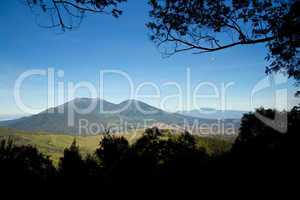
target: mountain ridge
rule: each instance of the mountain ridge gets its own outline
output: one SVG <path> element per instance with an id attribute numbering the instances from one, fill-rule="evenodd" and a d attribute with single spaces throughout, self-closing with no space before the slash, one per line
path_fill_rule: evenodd
<path id="1" fill-rule="evenodd" d="M 187 125 L 192 125 L 196 122 L 200 124 L 212 124 L 217 123 L 217 120 L 211 119 L 204 119 L 196 117 L 183 115 L 179 113 L 170 113 L 140 101 L 136 100 L 126 100 L 116 104 L 110 102 L 99 98 L 77 98 L 75 99 L 53 108 L 46 109 L 46 110 L 34 115 L 4 122 L 1 122 L 0 125 L 21 130 L 29 131 L 60 132 L 73 135 L 76 134 L 91 134 L 104 132 L 107 129 L 117 132 L 127 132 L 133 129 L 146 128 L 158 123 L 177 126 L 183 128 Z M 237 123 L 233 121 L 226 121 L 229 123 Z"/>

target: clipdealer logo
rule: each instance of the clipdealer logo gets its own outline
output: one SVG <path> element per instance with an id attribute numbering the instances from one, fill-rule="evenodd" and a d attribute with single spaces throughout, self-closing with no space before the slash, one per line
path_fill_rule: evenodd
<path id="1" fill-rule="evenodd" d="M 270 75 L 259 81 L 254 87 L 251 92 L 251 101 L 250 99 L 251 108 L 255 109 L 255 105 L 254 101 L 255 97 L 258 93 L 265 91 L 263 90 L 271 89 L 273 92 L 272 97 L 273 95 L 273 102 L 274 102 L 273 106 L 276 110 L 275 113 L 274 118 L 269 118 L 263 115 L 258 112 L 255 112 L 255 116 L 266 125 L 281 133 L 286 133 L 288 128 L 288 121 L 287 112 L 286 112 L 288 108 L 288 90 L 285 85 L 287 83 L 288 79 L 287 77 L 282 74 L 279 74 L 275 75 Z"/>

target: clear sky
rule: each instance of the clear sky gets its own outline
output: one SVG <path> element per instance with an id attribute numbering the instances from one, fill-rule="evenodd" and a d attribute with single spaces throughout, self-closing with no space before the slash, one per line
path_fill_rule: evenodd
<path id="1" fill-rule="evenodd" d="M 197 108 L 189 97 L 199 83 L 208 82 L 214 84 L 220 92 L 222 84 L 233 82 L 226 94 L 227 100 L 226 109 L 251 110 L 250 99 L 251 92 L 258 82 L 266 77 L 265 72 L 265 61 L 266 51 L 264 45 L 238 47 L 215 53 L 194 55 L 189 52 L 175 55 L 169 58 L 163 58 L 155 46 L 149 39 L 149 32 L 144 24 L 149 20 L 148 15 L 149 8 L 146 0 L 140 1 L 129 1 L 124 7 L 124 13 L 118 20 L 109 16 L 97 15 L 89 15 L 83 22 L 79 29 L 63 33 L 57 30 L 44 29 L 36 25 L 34 17 L 27 7 L 19 1 L 3 0 L 0 5 L 0 103 L 1 107 L 0 115 L 16 115 L 22 113 L 15 101 L 14 94 L 15 82 L 22 73 L 28 70 L 53 68 L 56 73 L 60 70 L 64 72 L 64 78 L 55 78 L 55 105 L 62 103 L 58 99 L 58 82 L 64 83 L 66 92 L 67 84 L 71 82 L 75 84 L 83 81 L 87 81 L 94 85 L 99 93 L 100 70 L 120 70 L 128 74 L 134 83 L 135 91 L 141 83 L 151 82 L 152 84 L 141 88 L 140 94 L 152 95 L 156 93 L 153 84 L 157 85 L 161 93 L 160 98 L 143 98 L 139 99 L 160 108 L 162 100 L 169 95 L 178 94 L 178 89 L 171 85 L 166 85 L 167 82 L 176 82 L 182 90 L 182 104 L 178 104 L 179 100 L 170 98 L 165 101 L 164 109 L 172 111 Z M 42 110 L 47 107 L 47 80 L 45 76 L 34 76 L 25 80 L 21 88 L 21 97 L 26 105 Z M 104 99 L 118 103 L 133 96 L 130 96 L 128 80 L 115 74 L 110 76 L 105 76 L 104 83 Z M 263 106 L 272 107 L 274 103 L 273 87 L 259 92 L 254 98 L 255 106 Z M 197 102 L 197 107 L 211 107 L 220 108 L 220 99 L 204 98 Z M 288 89 L 288 97 L 289 107 L 300 101 L 292 96 L 296 89 L 290 81 L 279 87 Z M 207 94 L 215 91 L 207 85 L 200 89 L 198 94 Z M 77 91 L 76 96 L 81 97 L 89 96 L 85 89 Z M 189 69 L 191 76 L 191 88 L 187 89 L 187 73 Z"/>

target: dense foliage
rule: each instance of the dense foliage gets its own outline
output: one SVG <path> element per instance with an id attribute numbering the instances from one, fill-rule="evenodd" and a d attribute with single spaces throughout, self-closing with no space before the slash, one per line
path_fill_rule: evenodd
<path id="1" fill-rule="evenodd" d="M 267 70 L 268 73 L 282 71 L 299 81 L 300 77 L 299 67 L 300 63 L 299 57 L 300 37 L 300 17 L 299 13 L 300 5 L 300 0 L 199 0 L 166 0 L 162 1 L 158 0 L 150 0 L 151 10 L 150 14 L 153 19 L 147 24 L 152 33 L 152 39 L 158 46 L 163 48 L 165 54 L 170 55 L 184 51 L 191 51 L 195 53 L 214 52 L 241 45 L 250 45 L 262 43 L 266 44 L 268 51 L 267 59 L 269 63 Z"/>
<path id="2" fill-rule="evenodd" d="M 298 132 L 300 124 L 300 108 L 296 107 L 289 112 L 286 112 L 288 119 L 288 132 L 283 134 L 267 126 L 255 116 L 258 112 L 270 117 L 275 116 L 276 111 L 272 110 L 260 109 L 253 113 L 245 114 L 242 121 L 239 135 L 230 151 L 212 155 L 208 153 L 206 149 L 198 146 L 196 137 L 187 132 L 177 135 L 167 135 L 157 128 L 147 129 L 141 138 L 131 145 L 124 137 L 105 134 L 94 154 L 82 157 L 75 139 L 70 147 L 65 149 L 64 154 L 60 161 L 58 168 L 54 167 L 48 157 L 38 152 L 37 148 L 30 146 L 15 146 L 11 140 L 3 140 L 0 144 L 0 169 L 1 181 L 19 186 L 35 186 L 47 188 L 63 188 L 67 185 L 68 187 L 81 189 L 102 188 L 104 193 L 110 188 L 130 188 L 150 190 L 149 186 L 155 186 L 159 188 L 196 186 L 197 187 L 208 186 L 212 184 L 216 187 L 225 186 L 229 179 L 241 183 L 246 183 L 251 180 L 260 180 L 258 184 L 278 183 L 279 178 L 284 178 L 294 174 L 298 170 L 296 162 L 298 155 Z"/>

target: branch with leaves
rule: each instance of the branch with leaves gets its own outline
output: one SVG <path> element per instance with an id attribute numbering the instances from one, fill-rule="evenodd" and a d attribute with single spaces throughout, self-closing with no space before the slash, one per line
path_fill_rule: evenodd
<path id="1" fill-rule="evenodd" d="M 123 12 L 118 7 L 120 3 L 128 1 L 126 0 L 26 0 L 26 4 L 28 5 L 35 15 L 37 19 L 42 18 L 44 24 L 47 20 L 47 25 L 37 22 L 41 26 L 47 28 L 61 28 L 63 31 L 68 30 L 72 30 L 80 25 L 86 13 L 93 13 L 111 15 L 116 18 L 120 16 Z"/>
<path id="2" fill-rule="evenodd" d="M 152 33 L 151 38 L 163 52 L 164 55 L 170 56 L 180 52 L 191 51 L 196 54 L 219 51 L 241 45 L 250 45 L 262 43 L 266 44 L 269 52 L 266 58 L 269 63 L 266 72 L 269 73 L 280 71 L 286 73 L 291 77 L 295 78 L 300 85 L 300 56 L 299 52 L 300 44 L 300 0 L 258 0 L 188 0 L 150 0 L 149 3 L 151 7 L 150 16 L 152 20 L 147 25 Z"/>

